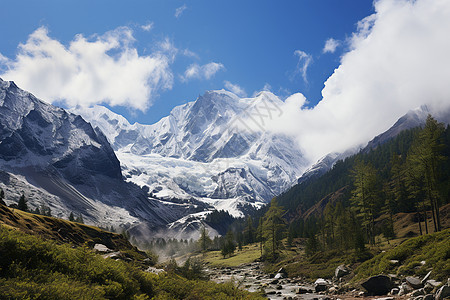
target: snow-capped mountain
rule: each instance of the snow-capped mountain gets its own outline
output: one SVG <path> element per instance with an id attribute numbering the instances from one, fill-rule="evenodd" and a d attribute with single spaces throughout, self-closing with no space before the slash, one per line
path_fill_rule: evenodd
<path id="1" fill-rule="evenodd" d="M 279 114 L 283 102 L 270 92 L 262 92 L 253 98 L 240 98 L 229 92 L 221 90 L 207 92 L 196 100 L 174 108 L 170 115 L 151 125 L 131 124 L 124 118 L 101 106 L 86 108 L 78 107 L 70 111 L 82 116 L 106 135 L 122 165 L 122 172 L 127 179 L 142 187 L 147 187 L 152 194 L 161 199 L 197 199 L 219 210 L 226 210 L 236 216 L 241 216 L 247 207 L 258 207 L 291 186 L 301 174 L 307 163 L 294 140 L 288 137 L 264 130 L 265 122 Z"/>
<path id="2" fill-rule="evenodd" d="M 5 201 L 9 204 L 16 202 L 20 195 L 24 193 L 31 209 L 44 205 L 50 207 L 53 215 L 65 218 L 73 211 L 77 215 L 81 214 L 86 222 L 107 227 L 123 225 L 132 226 L 143 222 L 152 226 L 163 226 L 184 216 L 189 208 L 172 205 L 166 205 L 155 199 L 149 198 L 146 192 L 139 187 L 123 180 L 119 161 L 106 138 L 98 129 L 94 130 L 91 125 L 81 117 L 41 101 L 29 93 L 20 89 L 12 82 L 0 80 L 0 185 L 5 191 Z"/>

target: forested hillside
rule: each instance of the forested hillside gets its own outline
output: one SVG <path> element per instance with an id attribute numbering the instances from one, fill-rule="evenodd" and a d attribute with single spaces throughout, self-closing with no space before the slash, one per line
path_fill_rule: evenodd
<path id="1" fill-rule="evenodd" d="M 319 178 L 310 180 L 297 185 L 277 198 L 279 203 L 286 211 L 285 217 L 290 224 L 289 234 L 294 237 L 311 237 L 319 233 L 325 244 L 346 246 L 359 240 L 374 244 L 376 235 L 383 234 L 387 237 L 394 237 L 392 216 L 399 213 L 415 213 L 420 233 L 440 231 L 447 222 L 447 218 L 442 220 L 438 209 L 450 201 L 450 129 L 429 116 L 424 127 L 403 131 L 395 138 L 373 149 L 364 149 L 357 154 L 342 161 L 338 161 L 331 170 Z M 382 215 L 386 220 L 380 222 Z M 431 224 L 424 222 L 426 218 Z M 356 229 L 361 228 L 361 233 Z"/>

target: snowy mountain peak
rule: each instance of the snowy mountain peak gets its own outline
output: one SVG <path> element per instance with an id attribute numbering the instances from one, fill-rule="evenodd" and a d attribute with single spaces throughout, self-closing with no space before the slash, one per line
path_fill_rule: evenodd
<path id="1" fill-rule="evenodd" d="M 271 92 L 263 92 L 252 98 L 240 98 L 231 92 L 220 90 L 206 92 L 196 100 L 174 108 L 168 116 L 151 125 L 133 124 L 123 121 L 123 117 L 96 107 L 91 111 L 77 108 L 71 111 L 80 114 L 105 133 L 112 145 L 122 165 L 122 171 L 129 180 L 141 186 L 146 186 L 155 196 L 166 199 L 176 198 L 181 199 L 196 199 L 218 209 L 224 209 L 237 216 L 250 207 L 258 207 L 291 186 L 300 175 L 307 163 L 293 140 L 288 137 L 263 131 L 254 132 L 235 126 L 236 119 L 240 117 L 245 118 L 256 107 L 271 107 L 271 112 L 276 111 L 276 105 L 281 105 L 282 101 Z"/>

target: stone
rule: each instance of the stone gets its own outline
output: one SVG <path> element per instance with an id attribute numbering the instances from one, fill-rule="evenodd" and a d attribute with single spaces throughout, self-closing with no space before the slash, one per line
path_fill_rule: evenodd
<path id="1" fill-rule="evenodd" d="M 406 283 L 402 283 L 402 285 L 400 287 L 399 296 L 405 295 L 413 291 L 413 288 Z"/>
<path id="2" fill-rule="evenodd" d="M 319 278 L 315 281 L 314 286 L 315 284 L 315 292 L 319 292 L 326 291 L 328 288 L 328 282 L 325 280 L 321 278 Z"/>
<path id="3" fill-rule="evenodd" d="M 378 298 L 375 300 L 394 300 L 394 297 L 384 297 L 382 298 Z"/>
<path id="4" fill-rule="evenodd" d="M 301 294 L 312 293 L 313 291 L 304 287 L 298 287 L 296 290 L 296 294 Z"/>
<path id="5" fill-rule="evenodd" d="M 278 285 L 276 288 L 277 290 L 281 290 L 283 288 L 282 285 Z"/>
<path id="6" fill-rule="evenodd" d="M 449 285 L 444 285 L 437 291 L 436 296 L 436 300 L 440 300 L 445 299 L 445 298 L 450 296 L 450 289 Z"/>
<path id="7" fill-rule="evenodd" d="M 283 273 L 277 273 L 274 277 L 275 279 L 279 279 L 284 278 L 287 276 Z"/>
<path id="8" fill-rule="evenodd" d="M 102 244 L 95 244 L 94 246 L 94 250 L 98 251 L 99 252 L 110 252 L 111 250 L 106 246 Z"/>
<path id="9" fill-rule="evenodd" d="M 407 276 L 406 279 L 406 281 L 412 288 L 417 289 L 418 289 L 423 287 L 421 280 L 419 278 L 411 276 Z"/>
<path id="10" fill-rule="evenodd" d="M 278 284 L 279 282 L 279 280 L 277 279 L 275 279 L 271 281 L 270 284 Z"/>
<path id="11" fill-rule="evenodd" d="M 340 278 L 348 274 L 349 272 L 347 268 L 342 264 L 343 265 L 339 265 L 335 270 L 335 276 L 336 278 Z"/>
<path id="12" fill-rule="evenodd" d="M 373 276 L 368 279 L 361 284 L 368 292 L 369 294 L 377 296 L 381 295 L 385 295 L 390 291 L 392 287 L 392 283 L 390 277 L 389 277 L 385 275 L 376 275 L 378 276 Z"/>
<path id="13" fill-rule="evenodd" d="M 424 284 L 425 286 L 425 284 L 430 277 L 430 276 L 432 272 L 433 271 L 429 271 L 424 277 L 421 282 L 423 286 Z"/>
<path id="14" fill-rule="evenodd" d="M 399 264 L 399 260 L 389 260 L 390 263 L 394 265 L 395 265 Z"/>

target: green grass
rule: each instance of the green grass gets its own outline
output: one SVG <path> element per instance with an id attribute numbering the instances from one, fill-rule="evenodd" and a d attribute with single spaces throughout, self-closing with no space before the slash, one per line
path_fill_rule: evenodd
<path id="1" fill-rule="evenodd" d="M 243 247 L 243 249 L 239 251 L 235 251 L 234 255 L 230 257 L 225 258 L 221 255 L 221 251 L 211 251 L 207 252 L 203 258 L 205 262 L 213 266 L 222 267 L 235 267 L 244 264 L 251 263 L 260 258 L 260 251 L 259 244 L 252 244 Z"/>
<path id="2" fill-rule="evenodd" d="M 76 247 L 66 244 L 61 245 L 52 240 L 44 240 L 37 236 L 0 226 L 0 294 L 2 299 L 259 299 L 258 295 L 238 289 L 232 284 L 217 284 L 207 281 L 199 281 L 189 280 L 173 274 L 156 275 L 140 270 L 134 262 L 131 263 L 109 259 L 104 259 L 86 247 Z"/>
<path id="3" fill-rule="evenodd" d="M 386 251 L 377 255 L 373 258 L 360 265 L 356 270 L 355 280 L 361 279 L 370 276 L 380 274 L 392 274 L 411 275 L 424 276 L 431 268 L 433 271 L 432 278 L 440 280 L 444 280 L 450 277 L 450 228 L 440 232 L 411 238 L 392 249 Z M 399 260 L 398 265 L 391 263 L 390 260 Z M 427 262 L 422 266 L 421 261 Z"/>

